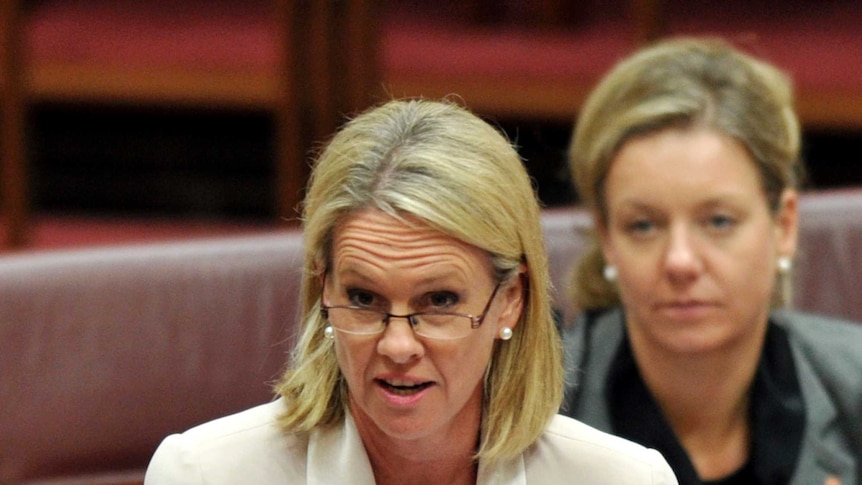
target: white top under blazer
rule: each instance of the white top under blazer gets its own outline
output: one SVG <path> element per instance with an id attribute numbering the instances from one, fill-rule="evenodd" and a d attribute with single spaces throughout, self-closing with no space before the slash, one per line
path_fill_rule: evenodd
<path id="1" fill-rule="evenodd" d="M 284 409 L 283 399 L 200 425 L 185 432 L 167 437 L 157 449 L 146 472 L 145 485 L 207 485 L 252 484 L 327 485 L 340 484 L 371 485 L 375 483 L 370 463 L 353 420 L 349 413 L 341 426 L 323 427 L 304 437 L 284 432 L 277 424 L 277 417 Z M 661 455 L 656 451 L 597 430 L 573 419 L 557 415 L 552 418 L 542 436 L 518 458 L 492 467 L 479 465 L 477 485 L 577 484 L 582 485 L 677 485 L 677 480 Z"/>

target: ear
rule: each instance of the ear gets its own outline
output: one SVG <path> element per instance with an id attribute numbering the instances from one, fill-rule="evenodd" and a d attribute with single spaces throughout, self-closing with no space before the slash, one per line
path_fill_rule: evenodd
<path id="1" fill-rule="evenodd" d="M 497 335 L 503 327 L 514 329 L 521 320 L 521 316 L 525 306 L 526 290 L 525 280 L 528 278 L 526 266 L 522 265 L 521 269 L 517 275 L 511 281 L 506 283 L 502 293 L 502 299 L 503 305 L 497 325 Z"/>
<path id="2" fill-rule="evenodd" d="M 798 233 L 798 202 L 799 198 L 797 190 L 791 189 L 785 189 L 781 195 L 778 211 L 776 215 L 776 231 L 777 251 L 779 256 L 785 256 L 792 259 L 795 255 L 797 249 Z"/>

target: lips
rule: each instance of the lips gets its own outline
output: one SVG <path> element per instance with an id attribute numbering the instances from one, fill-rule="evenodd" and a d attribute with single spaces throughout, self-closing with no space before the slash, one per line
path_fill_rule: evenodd
<path id="1" fill-rule="evenodd" d="M 660 306 L 674 308 L 681 308 L 700 307 L 713 306 L 711 302 L 706 301 L 696 300 L 681 300 L 679 301 L 669 301 L 661 304 Z"/>
<path id="2" fill-rule="evenodd" d="M 683 301 L 671 301 L 660 304 L 659 308 L 663 313 L 672 318 L 685 320 L 701 318 L 705 316 L 715 308 L 714 304 L 706 301 L 687 300 Z"/>
<path id="3" fill-rule="evenodd" d="M 707 305 L 703 302 L 695 301 L 678 301 L 674 302 L 669 302 L 664 304 L 663 306 L 672 307 L 678 307 L 680 308 L 691 307 Z"/>

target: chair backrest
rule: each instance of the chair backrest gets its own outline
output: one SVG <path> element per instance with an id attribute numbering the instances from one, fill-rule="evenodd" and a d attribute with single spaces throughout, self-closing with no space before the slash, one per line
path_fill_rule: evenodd
<path id="1" fill-rule="evenodd" d="M 289 230 L 282 235 L 248 236 L 118 248 L 22 254 L 0 258 L 0 469 L 0 484 L 18 483 L 39 478 L 74 478 L 86 472 L 98 483 L 122 470 L 139 477 L 156 446 L 166 434 L 272 399 L 271 382 L 278 378 L 288 357 L 297 310 L 302 254 L 301 235 Z"/>
<path id="2" fill-rule="evenodd" d="M 802 196 L 800 206 L 800 229 L 799 246 L 794 274 L 794 308 L 804 311 L 822 314 L 862 322 L 862 188 L 807 193 Z"/>

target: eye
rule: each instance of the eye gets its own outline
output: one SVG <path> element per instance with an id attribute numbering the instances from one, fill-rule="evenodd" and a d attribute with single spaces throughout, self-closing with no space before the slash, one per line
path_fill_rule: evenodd
<path id="1" fill-rule="evenodd" d="M 724 232 L 730 230 L 736 225 L 737 221 L 735 218 L 726 214 L 714 214 L 708 218 L 707 223 L 708 227 L 712 229 L 720 232 Z"/>
<path id="2" fill-rule="evenodd" d="M 425 298 L 427 309 L 431 311 L 447 311 L 452 309 L 459 302 L 460 298 L 456 293 L 449 291 L 439 291 L 428 294 Z"/>
<path id="3" fill-rule="evenodd" d="M 645 235 L 655 230 L 655 224 L 651 220 L 643 218 L 645 219 L 636 219 L 626 223 L 625 228 L 626 232 L 630 233 L 634 235 Z"/>
<path id="4" fill-rule="evenodd" d="M 348 289 L 347 293 L 350 305 L 359 307 L 372 308 L 376 306 L 376 295 L 373 293 L 365 290 L 357 289 Z"/>

